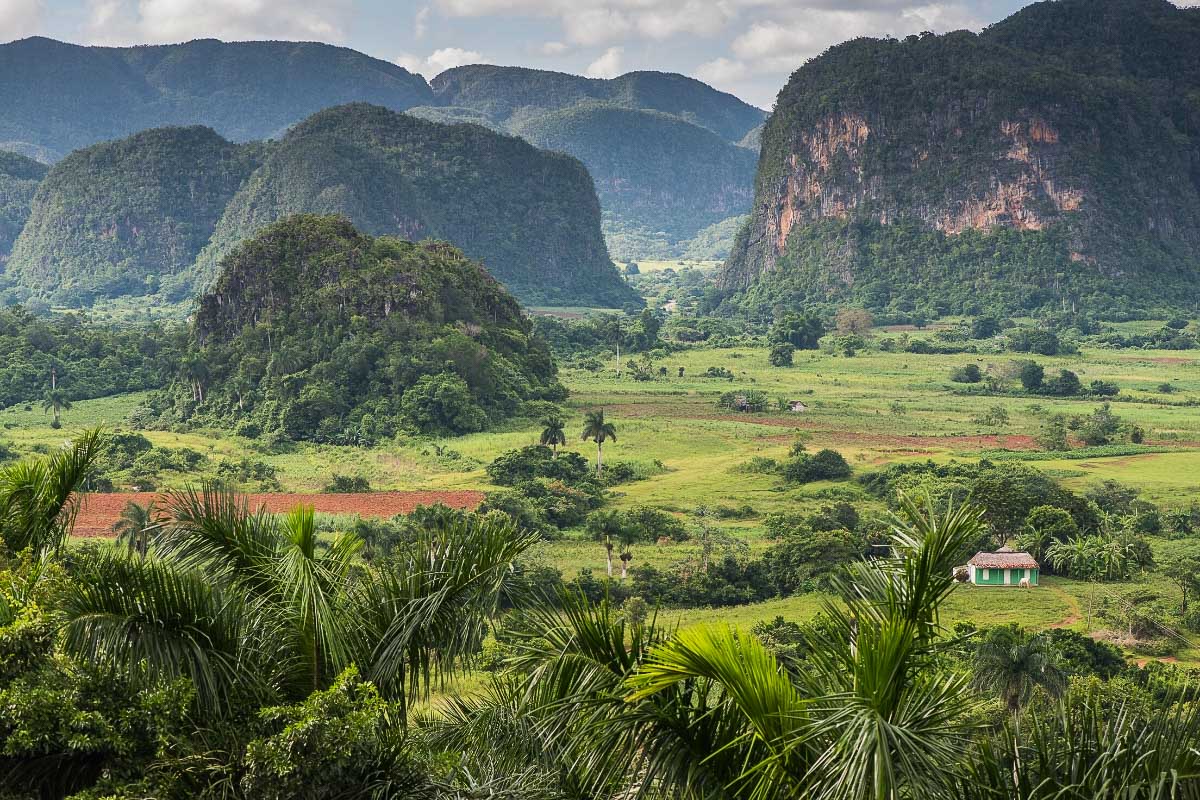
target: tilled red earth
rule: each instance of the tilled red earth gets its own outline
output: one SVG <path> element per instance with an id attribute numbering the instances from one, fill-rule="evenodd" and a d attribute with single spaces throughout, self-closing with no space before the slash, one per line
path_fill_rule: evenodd
<path id="1" fill-rule="evenodd" d="M 484 493 L 476 491 L 393 491 L 383 492 L 336 494 L 266 493 L 249 495 L 251 509 L 263 507 L 274 513 L 286 512 L 299 504 L 312 505 L 317 513 L 346 514 L 384 518 L 410 513 L 418 506 L 439 503 L 456 508 L 473 510 L 483 502 Z M 128 501 L 133 501 L 143 505 L 160 498 L 156 493 L 103 493 L 86 495 L 74 528 L 74 536 L 89 538 L 114 536 L 111 529 Z"/>

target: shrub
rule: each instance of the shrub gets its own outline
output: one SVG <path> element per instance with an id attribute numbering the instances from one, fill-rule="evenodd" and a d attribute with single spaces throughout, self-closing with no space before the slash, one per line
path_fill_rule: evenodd
<path id="1" fill-rule="evenodd" d="M 725 393 L 718 399 L 718 405 L 723 409 L 745 413 L 760 413 L 767 410 L 769 398 L 765 392 L 752 389 Z"/>
<path id="2" fill-rule="evenodd" d="M 789 460 L 783 467 L 784 479 L 792 483 L 806 483 L 823 480 L 835 480 L 847 478 L 851 475 L 851 468 L 842 455 L 836 451 L 829 449 L 823 449 L 812 455 L 802 454 Z"/>
<path id="3" fill-rule="evenodd" d="M 540 478 L 554 479 L 572 485 L 591 480 L 591 469 L 587 460 L 579 453 L 572 451 L 564 451 L 555 456 L 551 448 L 541 445 L 533 445 L 502 453 L 485 469 L 491 481 L 499 486 L 510 486 Z"/>
<path id="4" fill-rule="evenodd" d="M 769 363 L 775 367 L 789 367 L 793 365 L 793 360 L 795 348 L 791 343 L 780 343 L 772 346 L 769 355 Z"/>
<path id="5" fill-rule="evenodd" d="M 951 373 L 950 380 L 954 382 L 968 384 L 979 383 L 982 379 L 982 374 L 978 364 L 968 364 L 964 366 L 956 368 Z"/>
<path id="6" fill-rule="evenodd" d="M 323 488 L 322 492 L 329 493 L 366 493 L 372 491 L 367 478 L 360 476 L 347 476 L 334 473 L 331 482 Z"/>

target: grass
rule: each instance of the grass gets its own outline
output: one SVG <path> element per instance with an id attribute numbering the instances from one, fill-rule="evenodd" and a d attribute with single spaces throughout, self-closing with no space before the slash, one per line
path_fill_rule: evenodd
<path id="1" fill-rule="evenodd" d="M 762 344 L 722 349 L 701 347 L 667 355 L 654 364 L 666 368 L 666 378 L 642 383 L 615 371 L 611 355 L 597 373 L 566 366 L 560 376 L 572 393 L 565 407 L 570 448 L 594 459 L 594 445 L 576 440 L 586 410 L 602 407 L 618 429 L 618 440 L 605 444 L 605 460 L 662 461 L 665 473 L 617 488 L 613 506 L 652 505 L 686 518 L 698 505 L 751 505 L 758 515 L 749 521 L 720 523 L 743 538 L 753 553 L 768 546 L 760 524 L 767 513 L 818 508 L 830 484 L 785 489 L 774 476 L 747 473 L 738 468 L 754 456 L 781 458 L 798 438 L 810 449 L 829 447 L 841 451 L 859 474 L 895 461 L 997 458 L 1023 458 L 1077 490 L 1110 478 L 1136 488 L 1152 501 L 1168 507 L 1189 504 L 1200 492 L 1200 404 L 1200 367 L 1200 353 L 1090 349 L 1072 356 L 1036 357 L 1050 375 L 1069 368 L 1086 384 L 1097 379 L 1118 383 L 1123 394 L 1111 404 L 1117 416 L 1146 430 L 1146 447 L 1078 451 L 1060 456 L 1028 452 L 1047 414 L 1089 415 L 1100 403 L 1093 399 L 1055 399 L 1016 394 L 982 396 L 966 394 L 948 379 L 952 369 L 973 361 L 983 368 L 1026 357 L 1017 355 L 923 355 L 869 351 L 851 358 L 798 350 L 792 368 L 772 368 Z M 531 421 L 454 439 L 405 438 L 369 449 L 300 445 L 286 453 L 259 453 L 251 442 L 219 432 L 145 432 L 157 446 L 190 447 L 218 460 L 249 457 L 273 464 L 285 491 L 316 491 L 335 473 L 366 476 L 374 489 L 492 489 L 482 467 L 503 451 L 536 442 L 539 428 Z M 946 610 L 947 621 L 1015 621 L 1038 627 L 1069 621 L 1083 590 L 1071 582 L 1048 578 L 1044 587 L 1028 592 L 968 588 L 955 593 Z M 64 417 L 64 429 L 53 432 L 40 408 L 0 411 L 0 437 L 22 453 L 55 446 L 84 425 L 120 426 L 142 399 L 139 394 L 77 403 Z M 801 596 L 733 609 L 696 610 L 675 616 L 686 623 L 717 622 L 746 625 L 771 616 L 804 617 L 817 611 L 821 597 Z M 563 540 L 540 545 L 535 557 L 573 576 L 580 568 L 604 571 L 604 549 L 570 531 Z M 723 413 L 715 402 L 724 391 L 754 388 L 775 399 L 804 400 L 807 412 Z M 665 566 L 694 554 L 695 544 L 635 547 L 633 564 Z M 977 420 L 996 405 L 1007 411 L 1008 425 L 988 425 Z M 733 381 L 701 377 L 710 366 L 731 370 Z M 892 338 L 931 336 L 928 331 L 876 334 Z M 1193 548 L 1192 542 L 1170 542 L 1164 549 Z M 550 313 L 587 313 L 585 309 L 542 309 Z M 1157 390 L 1165 380 L 1176 389 L 1168 395 Z M 198 476 L 174 476 L 167 484 L 193 480 Z M 1171 588 L 1151 580 L 1164 597 Z M 1185 658 L 1200 659 L 1200 651 L 1186 651 Z M 639 262 L 643 270 L 657 268 L 653 262 Z"/>

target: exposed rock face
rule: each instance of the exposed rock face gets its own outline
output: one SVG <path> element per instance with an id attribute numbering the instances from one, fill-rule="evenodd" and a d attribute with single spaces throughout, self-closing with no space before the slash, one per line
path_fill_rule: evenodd
<path id="1" fill-rule="evenodd" d="M 1034 6 L 979 35 L 964 32 L 896 41 L 858 40 L 839 46 L 798 70 L 782 93 L 764 132 L 753 214 L 722 274 L 723 287 L 737 298 L 753 294 L 755 303 L 785 299 L 855 299 L 855 285 L 873 284 L 871 304 L 886 306 L 900 296 L 881 284 L 908 285 L 914 275 L 896 276 L 879 241 L 893 225 L 918 232 L 945 256 L 961 236 L 1003 238 L 1007 247 L 1039 245 L 1026 274 L 1016 277 L 997 269 L 1003 257 L 962 262 L 963 274 L 946 273 L 951 281 L 986 277 L 990 283 L 1016 278 L 1035 286 L 1064 269 L 1080 279 L 1066 282 L 1061 301 L 1092 277 L 1106 282 L 1104 292 L 1150 298 L 1147 274 L 1158 274 L 1161 292 L 1186 292 L 1200 272 L 1200 100 L 1200 12 L 1182 10 L 1160 0 L 1061 0 Z M 1192 61 L 1154 66 L 1155 53 L 1173 50 L 1190 41 Z M 1086 56 L 1095 49 L 1122 52 L 1122 46 L 1148 54 L 1140 60 Z M 1046 43 L 1036 35 L 1050 24 L 1067 25 Z M 1068 23 L 1075 17 L 1099 17 L 1098 26 Z M 925 291 L 937 295 L 941 287 L 926 283 Z"/>

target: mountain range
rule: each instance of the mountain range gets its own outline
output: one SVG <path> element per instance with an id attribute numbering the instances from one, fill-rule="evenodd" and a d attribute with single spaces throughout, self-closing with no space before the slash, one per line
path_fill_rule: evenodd
<path id="1" fill-rule="evenodd" d="M 476 126 L 442 125 L 360 102 L 327 109 L 295 126 L 277 142 L 236 144 L 203 126 L 160 128 L 76 151 L 52 167 L 32 199 L 30 214 L 6 264 L 4 283 L 19 296 L 38 295 L 72 306 L 86 306 L 98 299 L 159 294 L 174 302 L 210 287 L 224 255 L 266 226 L 294 213 L 340 214 L 369 234 L 450 241 L 484 263 L 494 276 L 527 303 L 618 307 L 639 301 L 609 261 L 600 227 L 600 210 L 590 176 L 576 158 L 537 149 L 523 140 Z"/>
<path id="2" fill-rule="evenodd" d="M 153 128 L 203 125 L 234 144 L 280 137 L 293 125 L 325 108 L 361 101 L 440 122 L 471 122 L 518 135 L 580 158 L 594 175 L 604 213 L 604 229 L 616 258 L 680 255 L 703 229 L 749 210 L 756 150 L 738 146 L 765 118 L 765 112 L 693 79 L 671 73 L 637 72 L 606 80 L 512 67 L 470 66 L 450 70 L 429 81 L 394 64 L 351 50 L 318 43 L 193 41 L 183 44 L 117 48 L 76 46 L 40 37 L 0 45 L 0 148 L 53 163 L 74 150 Z M 691 170 L 690 164 L 713 161 L 715 173 Z M 583 106 L 592 108 L 579 114 L 561 113 Z M 647 204 L 646 197 L 658 197 L 662 204 Z"/>
<path id="3" fill-rule="evenodd" d="M 1183 9 L 1163 0 L 1053 0 L 1032 5 L 978 34 L 965 31 L 885 40 L 859 39 L 835 47 L 794 72 L 764 130 L 752 215 L 720 277 L 727 305 L 748 309 L 854 303 L 880 310 L 967 313 L 1055 308 L 1118 317 L 1131 311 L 1195 308 L 1200 289 L 1200 9 Z"/>

